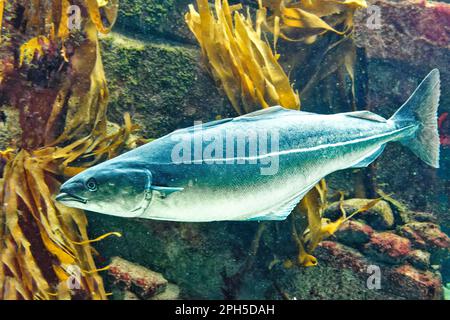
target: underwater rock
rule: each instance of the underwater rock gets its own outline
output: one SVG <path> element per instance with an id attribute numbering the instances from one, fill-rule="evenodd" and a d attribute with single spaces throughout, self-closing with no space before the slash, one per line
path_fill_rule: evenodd
<path id="1" fill-rule="evenodd" d="M 120 0 L 118 19 L 116 23 L 116 29 L 138 33 L 143 37 L 160 37 L 175 41 L 186 42 L 195 44 L 196 40 L 185 24 L 184 14 L 188 11 L 188 5 L 194 2 L 191 0 L 168 0 L 164 1 L 158 0 Z"/>
<path id="2" fill-rule="evenodd" d="M 338 231 L 335 234 L 337 241 L 350 246 L 355 245 L 360 245 L 368 242 L 370 238 L 374 231 L 371 227 L 361 222 L 357 221 L 349 220 L 342 224 Z"/>
<path id="3" fill-rule="evenodd" d="M 168 283 L 165 290 L 162 292 L 144 299 L 139 298 L 136 294 L 128 290 L 123 291 L 116 295 L 113 296 L 116 298 L 118 298 L 118 300 L 178 300 L 179 298 L 180 292 L 180 288 L 174 284 Z"/>
<path id="4" fill-rule="evenodd" d="M 362 299 L 369 300 L 381 300 L 404 299 L 401 295 L 393 294 L 385 290 L 374 290 L 367 287 L 367 279 L 371 274 L 369 267 L 372 263 L 358 251 L 347 246 L 333 241 L 324 241 L 319 244 L 315 252 L 315 256 L 319 259 L 319 264 L 312 268 L 293 268 L 281 270 L 273 274 L 279 293 L 286 299 L 304 299 L 325 300 L 323 299 L 344 300 Z M 275 298 L 270 295 L 268 298 Z"/>
<path id="5" fill-rule="evenodd" d="M 425 222 L 414 222 L 406 224 L 400 227 L 399 232 L 402 236 L 406 237 L 412 241 L 413 245 L 419 248 L 434 252 L 438 250 L 446 249 L 450 248 L 450 238 L 443 232 L 441 230 L 439 226 L 433 223 Z"/>
<path id="6" fill-rule="evenodd" d="M 119 254 L 125 258 L 134 261 L 152 270 L 163 271 L 165 278 L 181 287 L 183 299 L 224 299 L 222 291 L 226 284 L 222 274 L 233 275 L 240 269 L 245 261 L 258 224 L 229 222 L 204 224 L 172 223 L 157 221 L 144 222 L 132 219 L 127 220 L 101 215 L 89 215 L 92 237 L 110 230 L 116 230 L 123 234 L 122 238 L 114 238 L 96 243 L 96 248 L 105 257 Z M 261 248 L 254 265 L 245 275 L 236 299 L 284 299 L 283 292 L 290 298 L 303 299 L 401 299 L 414 296 L 423 296 L 423 292 L 409 292 L 423 287 L 420 284 L 394 288 L 385 280 L 394 266 L 376 262 L 369 255 L 365 255 L 354 248 L 334 241 L 322 241 L 314 253 L 320 264 L 313 268 L 284 268 L 282 262 L 277 263 L 272 269 L 267 270 L 276 255 L 279 259 L 297 254 L 296 247 L 285 244 L 292 242 L 289 232 L 290 224 L 286 222 L 271 223 L 261 239 Z M 367 289 L 366 281 L 371 274 L 370 265 L 379 265 L 383 276 L 380 290 Z M 170 282 L 163 296 L 170 291 Z"/>
<path id="7" fill-rule="evenodd" d="M 135 294 L 127 290 L 123 293 L 122 301 L 123 300 L 140 300 Z"/>
<path id="8" fill-rule="evenodd" d="M 447 27 L 450 22 L 450 4 L 441 2 L 430 2 L 422 0 L 399 0 L 395 1 L 383 0 L 369 0 L 367 4 L 378 7 L 381 11 L 380 24 L 376 25 L 374 19 L 369 19 L 373 12 L 369 10 L 360 10 L 355 13 L 355 39 L 358 46 L 365 47 L 370 58 L 390 58 L 422 64 L 432 58 L 439 58 L 433 63 L 443 63 L 442 69 L 446 69 L 448 58 L 437 48 L 447 48 L 450 41 L 450 32 Z"/>
<path id="9" fill-rule="evenodd" d="M 378 267 L 381 275 L 380 286 L 379 290 L 368 290 L 373 291 L 382 292 L 383 299 L 442 299 L 442 282 L 439 275 L 430 271 L 419 270 L 409 264 L 405 264 L 400 266 L 378 265 L 357 251 L 341 244 L 330 241 L 323 241 L 318 247 L 316 253 L 322 264 L 326 264 L 329 267 L 334 267 L 340 270 L 350 270 L 365 282 L 369 280 L 369 276 L 373 275 L 373 266 Z M 422 254 L 427 254 L 423 251 Z"/>
<path id="10" fill-rule="evenodd" d="M 137 295 L 139 298 L 146 299 L 163 292 L 167 289 L 168 282 L 160 273 L 156 273 L 136 264 L 127 261 L 119 257 L 113 257 L 107 274 L 113 278 L 113 283 L 118 287 Z"/>
<path id="11" fill-rule="evenodd" d="M 234 111 L 224 95 L 220 94 L 214 82 L 201 64 L 201 54 L 198 48 L 185 45 L 137 40 L 117 33 L 113 33 L 101 38 L 104 66 L 108 81 L 109 95 L 108 119 L 117 123 L 122 123 L 124 112 L 129 112 L 134 123 L 139 125 L 145 138 L 157 138 L 171 132 L 176 129 L 191 126 L 197 121 L 207 122 L 222 117 L 234 116 Z"/>
<path id="12" fill-rule="evenodd" d="M 412 266 L 407 264 L 405 265 L 399 266 L 392 269 L 386 270 L 388 281 L 384 281 L 383 283 L 387 288 L 390 291 L 397 294 L 400 294 L 408 299 L 432 300 L 443 299 L 442 281 L 438 275 L 429 271 L 422 271 L 418 270 Z"/>
<path id="13" fill-rule="evenodd" d="M 391 232 L 384 232 L 380 233 L 374 233 L 371 238 L 369 242 L 364 246 L 363 252 L 368 256 L 373 258 L 379 261 L 394 264 L 398 264 L 404 261 L 410 253 L 411 249 L 411 245 L 409 240 L 395 234 Z"/>
<path id="14" fill-rule="evenodd" d="M 450 21 L 450 4 L 439 2 L 430 2 L 422 0 L 401 0 L 397 1 L 381 0 L 368 0 L 369 9 L 374 6 L 380 10 L 380 17 L 378 25 L 373 10 L 357 10 L 355 17 L 355 41 L 358 46 L 365 48 L 367 56 L 372 59 L 392 59 L 405 61 L 421 68 L 437 67 L 447 74 L 450 61 L 448 53 L 450 38 L 450 32 L 448 28 Z"/>
<path id="15" fill-rule="evenodd" d="M 387 202 L 383 201 L 379 201 L 378 203 L 368 210 L 357 214 L 355 217 L 356 219 L 360 219 L 364 221 L 373 228 L 377 230 L 384 230 L 392 228 L 394 224 L 394 216 L 391 208 Z M 367 199 L 361 199 L 356 198 L 343 201 L 343 207 L 348 215 L 356 211 L 365 206 L 373 200 Z M 340 202 L 334 202 L 327 208 L 324 215 L 329 218 L 334 219 L 338 218 L 341 214 L 340 209 Z"/>
<path id="16" fill-rule="evenodd" d="M 330 241 L 322 241 L 318 246 L 315 252 L 316 256 L 321 260 L 328 262 L 332 262 L 333 266 L 341 268 L 350 269 L 354 272 L 359 273 L 366 272 L 367 268 L 369 264 L 368 260 L 362 254 L 356 250 L 352 248 L 336 242 Z"/>
<path id="17" fill-rule="evenodd" d="M 430 253 L 422 250 L 415 250 L 411 251 L 407 258 L 407 262 L 408 262 L 413 266 L 419 269 L 424 270 L 431 268 L 430 267 Z"/>
<path id="18" fill-rule="evenodd" d="M 178 286 L 169 283 L 167 286 L 165 291 L 161 293 L 150 298 L 150 300 L 178 300 L 179 298 L 180 293 L 180 289 Z"/>
<path id="19" fill-rule="evenodd" d="M 123 258 L 132 261 L 152 270 L 163 273 L 165 278 L 171 283 L 176 283 L 182 290 L 183 299 L 224 299 L 222 288 L 225 287 L 223 273 L 234 274 L 239 270 L 245 261 L 252 239 L 258 227 L 258 223 L 235 223 L 231 222 L 215 223 L 199 223 L 195 224 L 158 221 L 147 221 L 132 219 L 124 219 L 103 215 L 89 214 L 92 238 L 109 230 L 114 230 L 123 234 L 120 239 L 112 239 L 96 243 L 96 249 L 106 258 L 119 255 Z M 264 289 L 270 285 L 267 272 L 267 267 L 273 255 L 265 255 L 261 258 L 261 266 L 251 270 L 247 276 L 252 293 L 248 295 L 238 297 L 260 299 L 264 297 Z M 283 233 L 285 241 L 289 241 L 290 233 L 288 229 Z M 292 251 L 297 250 L 293 244 Z M 108 278 L 107 283 L 112 281 Z"/>
<path id="20" fill-rule="evenodd" d="M 369 266 L 364 266 L 361 272 L 355 272 L 350 269 L 340 267 L 340 261 L 331 255 L 327 255 L 331 260 L 325 260 L 325 257 L 320 258 L 320 263 L 316 266 L 312 268 L 293 268 L 271 273 L 278 289 L 277 291 L 270 291 L 266 298 L 271 299 L 294 299 L 299 300 L 303 299 L 312 300 L 395 300 L 405 299 L 400 295 L 396 295 L 383 289 L 379 290 L 369 289 L 367 286 L 367 277 L 371 274 L 365 269 Z M 321 252 L 325 255 L 327 253 Z"/>
<path id="21" fill-rule="evenodd" d="M 404 223 L 415 222 L 429 222 L 437 224 L 438 223 L 438 219 L 437 218 L 433 213 L 425 212 L 408 211 L 406 214 L 408 216 L 409 220 Z"/>
<path id="22" fill-rule="evenodd" d="M 166 289 L 161 293 L 159 293 L 148 298 L 145 300 L 177 300 L 179 299 L 180 291 L 179 287 L 173 284 L 168 283 Z M 140 298 L 136 295 L 136 294 L 128 290 L 124 290 L 126 291 L 116 292 L 113 294 L 113 298 L 117 300 L 144 300 Z"/>
<path id="23" fill-rule="evenodd" d="M 20 140 L 22 132 L 20 126 L 16 125 L 19 123 L 19 110 L 11 107 L 3 106 L 2 107 L 0 103 L 1 110 L 0 108 L 0 150 L 4 150 L 10 147 L 15 145 Z"/>

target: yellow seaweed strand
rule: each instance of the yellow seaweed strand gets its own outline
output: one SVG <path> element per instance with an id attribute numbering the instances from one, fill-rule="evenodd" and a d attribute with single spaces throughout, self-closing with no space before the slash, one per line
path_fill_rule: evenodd
<path id="1" fill-rule="evenodd" d="M 118 232 L 110 232 L 103 235 L 91 240 L 85 240 L 80 242 L 72 241 L 70 241 L 74 244 L 79 245 L 83 245 L 97 242 L 102 240 L 110 236 L 122 237 L 122 234 Z"/>
<path id="2" fill-rule="evenodd" d="M 30 63 L 33 58 L 36 52 L 37 52 L 38 57 L 40 57 L 44 54 L 43 47 L 44 45 L 48 45 L 50 42 L 48 38 L 44 36 L 40 36 L 29 39 L 26 43 L 22 44 L 20 48 L 20 52 L 19 65 L 22 66 L 23 62 L 25 62 Z"/>
<path id="3" fill-rule="evenodd" d="M 331 1 L 325 0 L 304 1 L 286 0 L 259 0 L 259 11 L 263 12 L 265 17 L 262 24 L 268 30 L 274 34 L 274 45 L 278 37 L 280 37 L 288 41 L 301 41 L 310 44 L 316 41 L 317 37 L 328 32 L 333 32 L 340 35 L 346 34 L 352 31 L 353 27 L 353 17 L 354 13 L 357 9 L 366 8 L 367 4 L 365 0 L 356 0 L 352 1 L 342 0 L 335 0 Z M 343 24 L 343 30 L 337 30 L 336 26 Z M 271 14 L 267 16 L 268 7 Z"/>
<path id="4" fill-rule="evenodd" d="M 61 0 L 61 17 L 58 29 L 58 37 L 61 39 L 66 39 L 69 35 L 68 14 L 68 10 L 70 5 L 68 1 L 69 0 Z"/>
<path id="5" fill-rule="evenodd" d="M 279 105 L 293 109 L 300 109 L 300 100 L 298 95 L 292 88 L 288 77 L 278 62 L 277 58 L 266 41 L 261 39 L 261 25 L 263 18 L 260 13 L 254 27 L 250 15 L 245 16 L 238 11 L 242 5 L 230 6 L 227 0 L 216 0 L 214 6 L 215 11 L 214 15 L 207 0 L 197 0 L 198 11 L 191 5 L 186 16 L 186 22 L 200 44 L 203 54 L 214 77 L 220 84 L 235 110 L 240 114 L 247 113 L 262 108 L 267 108 L 274 105 Z"/>
<path id="6" fill-rule="evenodd" d="M 89 15 L 92 21 L 95 25 L 97 29 L 100 33 L 106 34 L 110 32 L 111 28 L 114 23 L 117 16 L 117 1 L 111 0 L 86 0 L 86 4 L 88 9 Z M 102 18 L 100 11 L 100 8 L 103 8 L 107 19 L 110 25 L 109 27 L 105 27 L 103 23 Z"/>
<path id="7" fill-rule="evenodd" d="M 0 44 L 2 41 L 2 25 L 3 19 L 4 5 L 4 1 L 6 0 L 0 0 Z"/>
<path id="8" fill-rule="evenodd" d="M 110 269 L 110 265 L 109 265 L 107 266 L 106 266 L 102 268 L 90 270 L 85 270 L 81 269 L 81 271 L 85 274 L 95 274 L 99 272 L 106 271 Z"/>

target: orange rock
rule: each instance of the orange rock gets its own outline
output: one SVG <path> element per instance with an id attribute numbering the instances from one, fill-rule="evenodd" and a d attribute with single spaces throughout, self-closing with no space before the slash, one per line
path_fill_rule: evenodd
<path id="1" fill-rule="evenodd" d="M 409 299 L 431 300 L 442 299 L 443 295 L 442 284 L 440 277 L 429 271 L 420 271 L 409 265 L 404 265 L 391 269 L 388 273 L 388 281 L 384 282 L 388 287 L 389 291 L 400 294 Z"/>
<path id="2" fill-rule="evenodd" d="M 406 238 L 402 237 L 390 232 L 383 232 L 381 233 L 374 233 L 371 238 L 369 242 L 365 245 L 363 250 L 365 254 L 379 261 L 394 264 L 398 264 L 404 261 L 411 252 L 411 246 L 410 241 Z"/>

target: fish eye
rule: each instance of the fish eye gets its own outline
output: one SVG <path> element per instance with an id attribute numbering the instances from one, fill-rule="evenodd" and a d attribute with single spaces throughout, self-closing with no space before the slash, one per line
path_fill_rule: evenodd
<path id="1" fill-rule="evenodd" d="M 86 188 L 90 191 L 92 192 L 97 191 L 97 183 L 95 179 L 94 178 L 90 178 L 86 183 Z"/>

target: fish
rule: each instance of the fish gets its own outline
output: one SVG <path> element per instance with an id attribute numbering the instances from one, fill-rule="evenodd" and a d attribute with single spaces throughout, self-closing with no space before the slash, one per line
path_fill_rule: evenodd
<path id="1" fill-rule="evenodd" d="M 408 148 L 419 158 L 430 166 L 438 168 L 440 144 L 437 123 L 437 112 L 440 94 L 440 78 L 438 69 L 433 69 L 403 105 L 388 120 L 370 111 L 360 111 L 326 115 L 287 109 L 275 106 L 234 118 L 223 119 L 178 130 L 131 151 L 92 167 L 71 178 L 62 185 L 56 200 L 67 206 L 104 214 L 122 217 L 187 222 L 284 220 L 299 202 L 321 179 L 334 172 L 345 169 L 366 167 L 377 159 L 389 142 L 397 142 Z"/>

